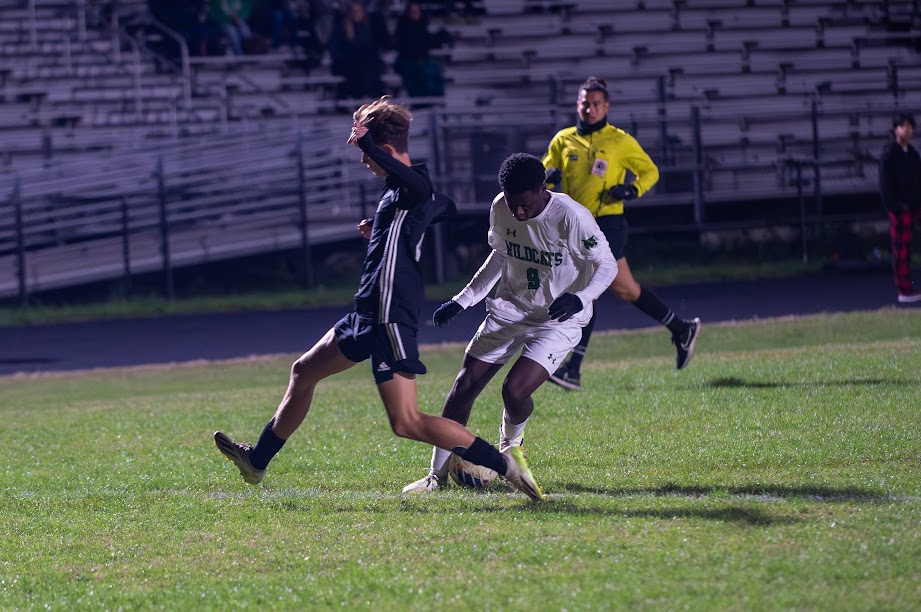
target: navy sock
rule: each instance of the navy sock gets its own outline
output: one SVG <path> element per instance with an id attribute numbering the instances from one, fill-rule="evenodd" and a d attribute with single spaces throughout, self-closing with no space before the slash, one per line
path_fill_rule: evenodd
<path id="1" fill-rule="evenodd" d="M 672 310 L 662 303 L 654 293 L 644 288 L 641 288 L 640 295 L 634 303 L 636 307 L 649 316 L 667 327 L 674 334 L 681 336 L 687 327 L 686 322 L 675 315 Z"/>
<path id="2" fill-rule="evenodd" d="M 462 458 L 473 463 L 492 469 L 504 476 L 507 470 L 505 459 L 497 449 L 481 438 L 476 437 L 472 445 L 466 449 L 459 447 L 455 448 L 453 452 Z"/>
<path id="3" fill-rule="evenodd" d="M 574 374 L 579 373 L 582 362 L 586 352 L 592 334 L 596 319 L 597 313 L 593 312 L 593 315 L 587 325 L 582 330 L 582 335 L 580 341 L 572 351 L 566 363 L 569 371 Z"/>
<path id="4" fill-rule="evenodd" d="M 271 429 L 275 421 L 274 416 L 265 427 L 257 443 L 250 452 L 250 460 L 253 466 L 259 470 L 265 470 L 268 464 L 281 449 L 286 441 L 277 437 Z"/>

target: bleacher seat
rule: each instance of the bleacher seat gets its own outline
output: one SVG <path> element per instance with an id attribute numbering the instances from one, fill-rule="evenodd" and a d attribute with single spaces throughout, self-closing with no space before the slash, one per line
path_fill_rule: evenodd
<path id="1" fill-rule="evenodd" d="M 632 132 L 655 157 L 678 165 L 693 163 L 694 111 L 698 112 L 706 170 L 705 198 L 717 201 L 792 194 L 785 159 L 812 155 L 812 107 L 819 108 L 820 151 L 829 158 L 827 190 L 875 189 L 872 178 L 859 175 L 868 150 L 877 151 L 888 130 L 888 111 L 905 106 L 921 88 L 918 24 L 903 3 L 880 1 L 792 0 L 640 0 L 486 0 L 483 13 L 463 19 L 432 18 L 453 35 L 453 46 L 433 53 L 444 66 L 448 95 L 443 99 L 420 99 L 414 128 L 419 160 L 439 155 L 443 183 L 464 210 L 482 210 L 482 194 L 493 189 L 495 160 L 480 153 L 491 146 L 494 157 L 512 148 L 540 153 L 554 129 L 572 124 L 577 86 L 590 74 L 608 79 L 613 123 Z M 115 228 L 119 212 L 107 189 L 129 193 L 133 206 L 148 206 L 151 172 L 157 153 L 184 159 L 191 175 L 171 179 L 195 201 L 173 218 L 190 229 L 177 238 L 177 261 L 189 262 L 293 244 L 299 239 L 291 224 L 290 196 L 274 193 L 272 182 L 290 180 L 292 135 L 305 126 L 315 134 L 330 134 L 327 148 L 339 155 L 353 107 L 364 101 L 335 99 L 340 80 L 323 64 L 308 71 L 287 55 L 190 58 L 188 73 L 173 71 L 140 43 L 115 35 L 110 26 L 78 13 L 72 0 L 35 0 L 33 15 L 26 6 L 3 5 L 0 31 L 0 131 L 4 138 L 0 177 L 8 195 L 15 175 L 40 199 L 50 197 L 35 182 L 72 192 L 73 219 L 59 218 L 40 229 L 79 242 L 95 233 L 75 219 L 98 217 L 100 227 Z M 359 214 L 349 181 L 367 174 L 354 157 L 327 159 L 334 173 L 311 169 L 324 208 L 315 236 L 338 236 L 334 221 Z M 88 247 L 69 245 L 29 265 L 38 287 L 51 287 L 62 272 L 52 270 Z M 248 183 L 219 168 L 259 160 L 259 181 Z M 139 236 L 136 260 L 156 267 L 155 239 Z M 688 193 L 661 188 L 645 201 L 650 205 L 687 201 Z M 140 15 L 147 10 L 144 0 L 121 0 L 124 10 Z M 220 235 L 234 222 L 241 247 L 225 244 Z M 384 77 L 388 91 L 400 95 L 400 78 L 390 69 Z M 113 237 L 100 237 L 100 255 L 117 251 Z M 0 252 L 9 248 L 9 226 L 0 224 Z M 258 140 L 266 135 L 286 151 L 266 151 Z M 89 168 L 105 169 L 106 181 L 88 180 Z M 116 273 L 100 264 L 82 277 Z M 213 147 L 223 147 L 220 157 L 210 157 Z M 47 201 L 31 211 L 40 216 Z"/>

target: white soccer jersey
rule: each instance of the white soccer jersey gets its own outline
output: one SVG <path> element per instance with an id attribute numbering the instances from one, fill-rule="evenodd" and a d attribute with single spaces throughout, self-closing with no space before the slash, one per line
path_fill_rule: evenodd
<path id="1" fill-rule="evenodd" d="M 487 310 L 499 319 L 510 322 L 526 320 L 541 322 L 549 319 L 548 308 L 554 299 L 567 292 L 578 296 L 585 307 L 571 319 L 581 325 L 587 324 L 592 315 L 592 304 L 609 286 L 617 272 L 617 265 L 604 235 L 587 209 L 565 194 L 550 192 L 551 197 L 545 208 L 537 217 L 524 221 L 517 220 L 507 206 L 504 196 L 500 193 L 492 203 L 488 241 L 493 251 L 465 288 L 452 299 L 465 308 L 481 301 L 498 281 L 494 296 L 487 300 Z"/>

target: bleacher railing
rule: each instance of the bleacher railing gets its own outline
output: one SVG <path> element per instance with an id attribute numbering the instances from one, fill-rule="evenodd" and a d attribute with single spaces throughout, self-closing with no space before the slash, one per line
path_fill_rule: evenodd
<path id="1" fill-rule="evenodd" d="M 172 298 L 172 271 L 177 267 L 283 249 L 302 249 L 306 260 L 305 285 L 312 285 L 311 248 L 316 245 L 356 237 L 355 223 L 372 212 L 378 186 L 350 148 L 343 147 L 341 135 L 313 125 L 308 136 L 290 130 L 244 134 L 161 147 L 155 151 L 120 152 L 104 159 L 95 158 L 0 175 L 0 189 L 4 212 L 0 220 L 0 298 L 16 296 L 26 306 L 31 293 L 72 285 L 148 273 L 162 273 L 164 294 Z"/>
<path id="2" fill-rule="evenodd" d="M 193 139 L 174 139 L 159 145 L 141 140 L 132 147 L 60 163 L 47 163 L 0 174 L 0 298 L 18 296 L 24 305 L 32 293 L 69 285 L 154 272 L 162 274 L 164 294 L 172 296 L 172 268 L 276 250 L 303 249 L 306 287 L 313 284 L 312 247 L 355 237 L 355 222 L 372 214 L 379 184 L 358 161 L 354 148 L 342 145 L 348 117 L 298 128 L 241 125 L 237 131 Z M 721 143 L 717 133 L 720 125 L 743 120 L 754 122 L 768 117 L 713 115 L 694 108 L 688 118 L 650 110 L 649 115 L 611 120 L 632 132 L 659 164 L 662 177 L 653 191 L 633 206 L 650 209 L 671 205 L 681 212 L 668 228 L 658 224 L 659 231 L 678 229 L 700 231 L 723 223 L 709 213 L 713 205 L 753 198 L 797 199 L 801 216 L 775 217 L 777 223 L 811 225 L 831 218 L 822 203 L 827 195 L 844 192 L 874 196 L 876 188 L 875 154 L 883 144 L 877 132 L 864 137 L 859 130 L 865 119 L 888 117 L 890 109 L 847 113 L 855 128 L 846 141 L 825 138 L 824 122 L 837 116 L 814 105 L 806 118 L 772 117 L 771 121 L 797 121 L 798 134 L 787 141 L 764 143 L 749 158 L 737 143 Z M 570 124 L 570 108 L 547 107 L 531 112 L 511 111 L 514 121 L 502 113 L 454 113 L 436 109 L 416 112 L 413 159 L 430 163 L 440 189 L 452 195 L 462 214 L 483 215 L 497 190 L 496 173 L 501 160 L 516 150 L 541 154 L 554 130 Z M 744 222 L 764 223 L 764 218 Z"/>

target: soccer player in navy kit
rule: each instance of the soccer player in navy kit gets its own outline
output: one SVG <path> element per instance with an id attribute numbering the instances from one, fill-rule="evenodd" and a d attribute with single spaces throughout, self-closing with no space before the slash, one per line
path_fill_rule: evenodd
<path id="1" fill-rule="evenodd" d="M 534 408 L 532 393 L 553 374 L 560 362 L 580 341 L 583 326 L 591 319 L 594 301 L 607 289 L 618 273 L 618 263 L 591 212 L 567 195 L 547 191 L 543 161 L 532 155 L 519 152 L 504 160 L 498 175 L 502 192 L 492 202 L 488 243 L 494 250 L 464 289 L 434 312 L 434 324 L 440 327 L 464 309 L 482 301 L 496 285 L 493 297 L 486 299 L 487 316 L 468 345 L 461 369 L 441 411 L 443 416 L 466 425 L 476 398 L 500 369 L 520 351 L 521 355 L 515 362 L 502 384 L 503 420 L 500 429 L 500 449 L 520 448 L 526 423 Z M 435 446 L 428 475 L 404 487 L 403 494 L 424 493 L 436 490 L 445 483 L 450 449 Z"/>
<path id="2" fill-rule="evenodd" d="M 214 433 L 214 441 L 220 452 L 237 466 L 247 484 L 258 484 L 264 478 L 266 467 L 305 418 L 311 406 L 314 389 L 319 381 L 370 358 L 372 372 L 395 435 L 450 449 L 468 461 L 495 470 L 514 486 L 535 500 L 543 496 L 520 449 L 511 448 L 502 453 L 455 421 L 419 412 L 415 375 L 427 372 L 419 357 L 416 334 L 420 309 L 424 301 L 424 287 L 418 262 L 426 228 L 440 217 L 454 214 L 454 203 L 434 190 L 425 165 L 412 165 L 408 154 L 409 110 L 385 97 L 357 109 L 348 143 L 360 147 L 363 161 L 376 176 L 387 177 L 373 222 L 354 310 L 342 319 L 292 365 L 288 388 L 273 418 L 266 425 L 255 447 L 236 442 L 220 431 Z M 358 229 L 364 234 L 367 230 L 364 223 Z"/>

